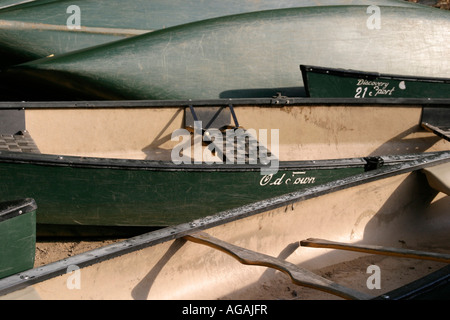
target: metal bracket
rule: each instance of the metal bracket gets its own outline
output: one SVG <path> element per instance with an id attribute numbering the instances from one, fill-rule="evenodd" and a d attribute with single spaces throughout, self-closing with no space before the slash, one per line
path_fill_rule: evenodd
<path id="1" fill-rule="evenodd" d="M 231 117 L 233 117 L 235 127 L 240 127 L 233 107 L 231 104 L 227 107 L 222 106 L 220 107 L 202 107 L 195 110 L 194 106 L 190 105 L 189 109 L 185 108 L 185 127 L 189 129 L 194 128 L 194 121 L 201 121 L 203 131 L 213 128 L 222 130 L 231 127 Z"/>

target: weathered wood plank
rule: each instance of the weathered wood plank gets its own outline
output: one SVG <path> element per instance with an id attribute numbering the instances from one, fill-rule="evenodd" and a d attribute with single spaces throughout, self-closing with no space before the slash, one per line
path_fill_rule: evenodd
<path id="1" fill-rule="evenodd" d="M 346 299 L 359 300 L 371 299 L 373 297 L 357 291 L 340 285 L 322 277 L 308 270 L 299 267 L 289 262 L 237 246 L 213 237 L 206 233 L 200 232 L 183 237 L 187 240 L 208 246 L 226 253 L 237 259 L 241 263 L 247 265 L 252 265 L 263 266 L 276 269 L 288 275 L 291 279 L 293 283 L 298 285 L 312 288 L 332 294 Z"/>
<path id="2" fill-rule="evenodd" d="M 375 254 L 387 255 L 401 257 L 406 258 L 410 258 L 426 260 L 430 260 L 442 262 L 450 263 L 450 254 L 438 253 L 405 249 L 388 247 L 379 246 L 373 245 L 363 245 L 351 244 L 320 239 L 311 238 L 300 242 L 301 246 L 319 248 L 324 248 L 345 250 L 352 251 Z"/>

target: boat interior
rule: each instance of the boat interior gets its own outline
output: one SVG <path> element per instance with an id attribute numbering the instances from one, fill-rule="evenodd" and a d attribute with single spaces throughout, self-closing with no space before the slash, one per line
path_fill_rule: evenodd
<path id="1" fill-rule="evenodd" d="M 274 154 L 281 161 L 312 160 L 346 158 L 439 151 L 449 149 L 449 130 L 438 121 L 449 118 L 449 112 L 440 105 L 406 104 L 397 105 L 375 102 L 346 104 L 342 101 L 323 103 L 302 100 L 277 98 L 269 100 L 231 103 L 227 101 L 198 104 L 186 102 L 176 102 L 160 105 L 150 102 L 122 102 L 81 104 L 64 102 L 54 105 L 42 103 L 17 104 L 18 109 L 13 109 L 10 103 L 7 108 L 0 108 L 2 131 L 0 137 L 0 150 L 89 157 L 171 161 L 173 149 L 184 145 L 184 135 L 190 133 L 189 142 L 195 147 L 195 121 L 200 121 L 198 138 L 203 150 L 208 147 L 213 157 L 224 150 L 226 143 L 225 133 L 231 128 L 241 128 L 244 136 L 254 137 L 258 147 L 267 148 L 269 154 Z M 220 131 L 223 135 L 222 143 L 210 145 L 212 140 L 205 139 L 205 132 Z M 182 152 L 193 160 L 197 155 L 195 149 L 182 147 Z M 200 157 L 207 154 L 201 150 Z"/>
<path id="2" fill-rule="evenodd" d="M 12 293 L 9 297 L 55 299 L 166 299 L 217 299 L 221 300 L 242 299 L 320 300 L 389 298 L 390 293 L 407 284 L 418 281 L 423 277 L 447 269 L 450 261 L 449 217 L 450 198 L 448 192 L 450 181 L 438 173 L 443 171 L 448 172 L 448 162 L 433 167 L 386 175 L 380 178 L 352 183 L 342 187 L 332 183 L 317 188 L 272 199 L 224 212 L 217 216 L 198 220 L 182 226 L 168 227 L 52 264 L 38 269 L 43 280 L 33 278 L 32 285 Z M 65 269 L 73 265 L 82 267 L 82 284 L 79 290 L 68 290 L 67 285 L 74 275 Z M 237 214 L 239 218 L 214 226 L 213 220 Z M 60 274 L 49 277 L 46 272 L 54 272 L 59 268 Z M 31 278 L 35 274 L 31 271 L 20 276 Z M 432 181 L 441 176 L 441 185 Z M 347 181 L 356 181 L 357 177 L 349 177 Z"/>

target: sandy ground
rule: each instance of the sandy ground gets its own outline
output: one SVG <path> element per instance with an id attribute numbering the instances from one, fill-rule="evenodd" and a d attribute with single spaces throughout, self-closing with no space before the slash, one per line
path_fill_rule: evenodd
<path id="1" fill-rule="evenodd" d="M 39 240 L 38 238 L 36 247 L 35 266 L 36 267 L 67 258 L 78 254 L 83 253 L 96 248 L 105 246 L 107 245 L 122 240 L 120 239 L 94 240 L 64 240 L 60 239 L 50 240 Z"/>

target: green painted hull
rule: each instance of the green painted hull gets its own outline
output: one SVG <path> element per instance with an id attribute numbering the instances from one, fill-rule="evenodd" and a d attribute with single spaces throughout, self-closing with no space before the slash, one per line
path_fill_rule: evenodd
<path id="1" fill-rule="evenodd" d="M 35 256 L 36 232 L 36 213 L 37 207 L 35 201 L 31 199 L 25 199 L 16 201 L 7 201 L 0 203 L 0 278 L 6 277 L 13 274 L 33 268 Z"/>
<path id="2" fill-rule="evenodd" d="M 62 92 L 72 99 L 189 99 L 272 97 L 280 93 L 286 96 L 305 96 L 301 75 L 298 68 L 299 64 L 324 65 L 363 69 L 384 73 L 413 74 L 420 76 L 445 77 L 449 72 L 450 42 L 443 40 L 442 34 L 450 33 L 450 12 L 431 8 L 381 7 L 382 20 L 380 30 L 367 27 L 371 17 L 365 6 L 333 6 L 284 9 L 228 16 L 165 29 L 92 48 L 23 64 L 10 69 L 2 75 L 9 82 L 18 77 L 22 92 L 33 89 Z M 422 46 L 427 43 L 426 57 Z M 28 86 L 23 80 L 29 80 Z"/>
<path id="3" fill-rule="evenodd" d="M 59 54 L 105 43 L 152 31 L 201 20 L 248 12 L 285 8 L 324 5 L 358 4 L 367 6 L 375 3 L 407 7 L 416 5 L 394 0 L 375 1 L 329 0 L 316 1 L 292 0 L 275 1 L 267 0 L 260 1 L 180 0 L 137 0 L 124 2 L 116 0 L 72 0 L 50 1 L 41 0 L 11 7 L 0 12 L 0 50 L 4 56 L 1 62 L 4 66 L 45 57 L 52 54 Z M 76 21 L 71 18 L 75 12 L 71 9 L 67 13 L 69 6 L 77 6 L 80 10 L 80 29 L 68 29 Z"/>
<path id="4" fill-rule="evenodd" d="M 450 79 L 438 78 L 425 78 L 409 76 L 387 75 L 349 70 L 326 68 L 311 66 L 301 66 L 304 81 L 308 96 L 314 98 L 450 98 Z"/>
<path id="5" fill-rule="evenodd" d="M 27 194 L 33 197 L 39 205 L 40 213 L 37 220 L 37 224 L 54 225 L 103 226 L 164 226 L 182 223 L 221 211 L 292 192 L 363 172 L 366 162 L 362 159 L 335 161 L 300 162 L 283 169 L 283 164 L 278 172 L 272 176 L 262 175 L 260 169 L 239 168 L 225 164 L 215 168 L 194 165 L 184 168 L 171 163 L 161 164 L 155 161 L 100 159 L 65 157 L 61 160 L 54 156 L 2 152 L 0 156 L 0 189 L 1 199 Z"/>

